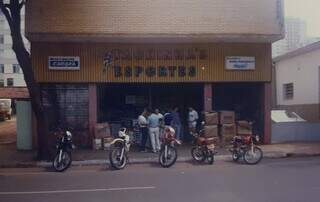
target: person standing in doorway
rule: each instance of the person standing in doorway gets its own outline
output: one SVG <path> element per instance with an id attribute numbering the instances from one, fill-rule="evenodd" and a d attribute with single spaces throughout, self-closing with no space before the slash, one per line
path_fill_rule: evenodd
<path id="1" fill-rule="evenodd" d="M 144 109 L 144 110 L 140 116 L 138 118 L 138 123 L 140 131 L 142 136 L 141 141 L 140 151 L 143 152 L 147 151 L 146 150 L 146 144 L 148 137 L 148 123 L 147 121 L 148 113 L 146 109 Z"/>
<path id="2" fill-rule="evenodd" d="M 149 135 L 151 142 L 153 152 L 155 153 L 159 151 L 160 151 L 160 139 L 159 135 L 160 131 L 159 126 L 160 128 L 160 114 L 158 110 L 154 110 L 156 111 L 149 116 L 147 122 L 148 120 Z"/>
<path id="3" fill-rule="evenodd" d="M 191 107 L 189 107 L 188 122 L 189 131 L 191 132 L 195 132 L 196 131 L 197 123 L 197 122 L 199 118 L 197 111 L 196 111 Z"/>
<path id="4" fill-rule="evenodd" d="M 174 129 L 175 130 L 176 138 L 177 139 L 181 141 L 182 141 L 182 137 L 183 138 L 181 134 L 181 122 L 180 118 L 179 113 L 178 114 L 179 108 L 177 107 L 175 107 L 172 112 L 171 114 L 172 118 L 171 125 Z"/>
<path id="5" fill-rule="evenodd" d="M 169 109 L 164 115 L 164 125 L 167 126 L 171 126 L 171 123 L 173 119 L 172 114 L 172 109 Z"/>

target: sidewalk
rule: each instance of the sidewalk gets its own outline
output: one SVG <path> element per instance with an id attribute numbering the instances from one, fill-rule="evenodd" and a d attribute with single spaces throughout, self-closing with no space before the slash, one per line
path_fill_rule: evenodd
<path id="1" fill-rule="evenodd" d="M 288 143 L 284 144 L 262 145 L 261 147 L 264 153 L 264 158 L 279 158 L 294 157 L 315 156 L 320 155 L 320 141 L 315 143 Z M 36 151 L 15 151 L 15 144 L 9 144 L 5 145 L 0 145 L 0 168 L 21 167 L 51 167 L 51 162 L 40 162 L 35 160 L 36 155 Z M 80 150 L 75 150 L 73 153 L 73 161 L 72 165 L 105 165 L 109 163 L 108 151 Z M 148 153 L 142 153 L 134 151 L 129 152 L 129 163 L 149 163 L 158 161 L 158 154 Z M 191 161 L 190 146 L 179 146 L 178 149 L 178 160 L 176 160 L 180 162 Z M 218 161 L 228 161 L 232 159 L 229 152 L 224 149 L 219 149 L 218 154 L 214 157 Z"/>

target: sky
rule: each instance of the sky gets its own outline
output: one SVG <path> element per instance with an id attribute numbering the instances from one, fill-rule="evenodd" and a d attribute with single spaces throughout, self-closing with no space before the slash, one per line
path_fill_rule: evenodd
<path id="1" fill-rule="evenodd" d="M 285 16 L 288 17 L 296 17 L 306 21 L 307 25 L 307 36 L 310 37 L 320 37 L 320 0 L 284 0 L 285 5 Z"/>

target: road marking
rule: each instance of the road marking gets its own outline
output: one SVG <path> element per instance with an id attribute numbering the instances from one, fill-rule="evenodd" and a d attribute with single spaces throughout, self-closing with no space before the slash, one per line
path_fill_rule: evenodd
<path id="1" fill-rule="evenodd" d="M 100 192 L 113 191 L 117 191 L 136 190 L 140 190 L 155 189 L 156 187 L 151 186 L 149 187 L 132 187 L 114 188 L 96 189 L 87 189 L 69 190 L 61 190 L 43 191 L 37 191 L 19 192 L 0 192 L 0 195 L 19 195 L 36 194 L 48 194 L 67 193 L 71 193 L 90 192 Z"/>

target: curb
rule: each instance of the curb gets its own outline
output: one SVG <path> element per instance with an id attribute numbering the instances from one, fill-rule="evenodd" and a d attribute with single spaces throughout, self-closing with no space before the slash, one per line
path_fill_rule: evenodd
<path id="1" fill-rule="evenodd" d="M 33 168 L 37 167 L 42 168 L 47 168 L 52 167 L 52 162 L 43 161 L 39 161 L 37 162 L 16 163 L 12 163 L 4 164 L 0 165 L 0 168 Z M 320 153 L 296 153 L 274 152 L 267 152 L 269 153 L 265 153 L 264 158 L 271 159 L 277 159 L 293 157 L 305 157 L 320 156 Z M 107 159 L 97 159 L 93 160 L 88 160 L 74 161 L 72 162 L 72 166 L 83 166 L 104 165 L 109 165 L 109 160 Z M 129 157 L 129 164 L 138 164 L 151 163 L 158 162 L 158 158 L 156 157 L 153 157 L 149 158 L 144 158 L 136 159 L 138 158 L 130 159 Z M 230 155 L 218 155 L 214 157 L 216 161 L 230 161 L 232 160 Z M 192 161 L 192 157 L 179 157 L 176 162 L 188 162 Z"/>

